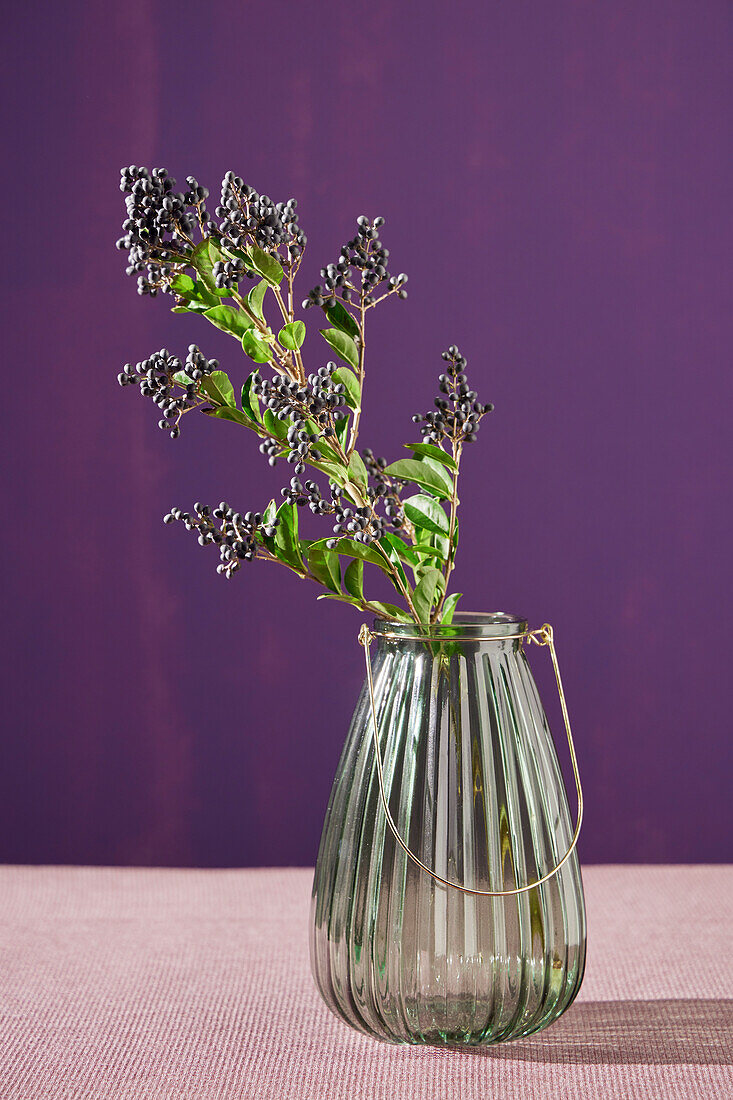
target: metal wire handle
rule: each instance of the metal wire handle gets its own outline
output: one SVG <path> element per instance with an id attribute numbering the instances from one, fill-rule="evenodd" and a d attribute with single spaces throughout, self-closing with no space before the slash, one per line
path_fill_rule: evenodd
<path id="1" fill-rule="evenodd" d="M 545 624 L 537 630 L 502 636 L 497 640 L 525 639 L 530 643 L 548 647 L 555 677 L 566 731 L 577 795 L 577 822 L 572 840 L 565 854 L 552 870 L 534 882 L 508 890 L 483 890 L 471 888 L 443 878 L 420 860 L 412 851 L 399 833 L 390 811 L 384 787 L 383 766 L 379 744 L 379 738 L 370 655 L 370 648 L 374 635 L 364 623 L 359 633 L 358 639 L 364 650 L 373 725 L 373 736 L 381 801 L 390 829 L 399 845 L 414 863 L 439 883 L 465 893 L 480 896 L 501 897 L 517 895 L 537 887 L 558 873 L 573 853 L 579 837 L 583 816 L 583 795 L 569 718 L 554 642 L 554 633 L 551 624 Z M 428 636 L 380 633 L 380 637 L 401 640 L 430 640 Z"/>

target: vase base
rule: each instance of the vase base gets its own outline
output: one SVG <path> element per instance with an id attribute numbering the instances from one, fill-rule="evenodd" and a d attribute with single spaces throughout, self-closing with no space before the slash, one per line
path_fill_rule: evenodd
<path id="1" fill-rule="evenodd" d="M 575 998 L 573 994 L 562 1007 L 545 1005 L 543 1010 L 535 1012 L 529 1019 L 520 1020 L 508 1018 L 499 1023 L 495 1022 L 480 1029 L 455 1027 L 451 1028 L 440 1028 L 428 1023 L 421 1029 L 417 1019 L 410 1021 L 413 1029 L 402 1034 L 378 1030 L 361 1021 L 350 1020 L 330 1006 L 340 1021 L 370 1037 L 393 1046 L 421 1046 L 453 1050 L 477 1050 L 526 1038 L 543 1030 L 555 1023 L 571 1006 Z M 575 992 L 580 988 L 578 983 Z"/>

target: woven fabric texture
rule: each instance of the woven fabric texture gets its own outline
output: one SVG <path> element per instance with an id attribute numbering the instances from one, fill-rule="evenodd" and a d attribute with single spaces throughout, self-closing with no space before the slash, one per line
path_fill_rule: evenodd
<path id="1" fill-rule="evenodd" d="M 330 1015 L 316 993 L 310 978 L 307 942 L 311 870 L 160 870 L 0 867 L 0 1098 L 8 1100 L 405 1100 L 573 1098 L 730 1098 L 733 1094 L 733 944 L 731 934 L 733 867 L 609 867 L 585 869 L 589 930 L 588 970 L 577 1002 L 558 1023 L 534 1037 L 474 1053 L 387 1046 L 353 1032 Z"/>

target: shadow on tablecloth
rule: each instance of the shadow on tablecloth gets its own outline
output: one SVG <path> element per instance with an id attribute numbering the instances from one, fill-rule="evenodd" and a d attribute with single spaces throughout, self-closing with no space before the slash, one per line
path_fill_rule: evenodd
<path id="1" fill-rule="evenodd" d="M 505 1060 L 561 1064 L 648 1064 L 733 1065 L 733 1000 L 670 999 L 649 1001 L 577 1002 L 558 1022 L 535 1036 L 482 1050 L 486 1056 Z"/>

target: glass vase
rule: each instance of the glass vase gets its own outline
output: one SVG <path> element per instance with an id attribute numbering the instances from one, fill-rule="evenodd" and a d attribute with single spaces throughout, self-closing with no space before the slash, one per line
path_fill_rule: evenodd
<path id="1" fill-rule="evenodd" d="M 575 850 L 546 882 L 510 896 L 488 897 L 443 885 L 414 862 L 395 838 L 381 801 L 373 724 L 374 713 L 382 761 L 384 794 L 395 828 L 416 858 L 441 878 L 471 890 L 505 891 L 532 884 L 553 870 L 571 846 L 573 830 L 567 798 L 548 724 L 524 650 L 526 623 L 513 615 L 460 615 L 450 627 L 433 627 L 427 640 L 415 637 L 416 625 L 375 622 L 372 647 L 373 709 L 367 682 L 361 692 L 331 792 L 315 873 L 312 901 L 311 962 L 317 987 L 331 1011 L 353 1028 L 390 1043 L 477 1046 L 523 1037 L 550 1024 L 570 1006 L 581 984 L 585 958 L 585 911 L 580 870 Z"/>

